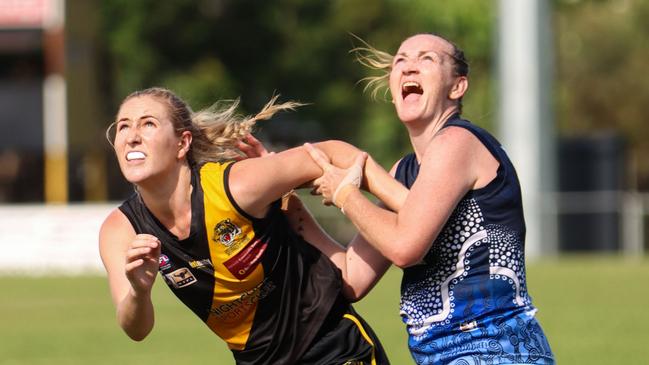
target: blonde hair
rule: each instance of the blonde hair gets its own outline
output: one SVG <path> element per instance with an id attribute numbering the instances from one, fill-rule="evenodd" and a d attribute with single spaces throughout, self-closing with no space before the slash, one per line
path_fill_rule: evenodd
<path id="1" fill-rule="evenodd" d="M 371 69 L 380 71 L 380 75 L 376 76 L 368 76 L 358 81 L 361 83 L 365 83 L 363 90 L 364 92 L 370 89 L 372 98 L 376 99 L 382 88 L 386 90 L 383 92 L 384 98 L 389 91 L 389 86 L 388 82 L 394 56 L 387 52 L 379 50 L 369 44 L 359 37 L 352 34 L 355 38 L 363 44 L 363 46 L 355 47 L 350 51 L 359 63 Z"/>
<path id="2" fill-rule="evenodd" d="M 292 110 L 304 104 L 292 101 L 279 104 L 275 104 L 279 95 L 273 96 L 260 112 L 253 116 L 242 116 L 236 113 L 239 103 L 238 99 L 231 101 L 219 101 L 207 108 L 193 113 L 187 103 L 168 89 L 157 87 L 137 91 L 129 95 L 123 100 L 122 104 L 132 98 L 144 96 L 150 96 L 162 101 L 166 104 L 169 117 L 178 135 L 185 131 L 190 131 L 192 135 L 192 141 L 188 161 L 192 165 L 208 162 L 221 162 L 233 159 L 243 154 L 237 147 L 237 143 L 250 133 L 258 121 L 270 119 L 277 112 L 283 110 Z M 115 121 L 107 128 L 106 135 L 111 143 L 110 130 L 115 125 Z"/>

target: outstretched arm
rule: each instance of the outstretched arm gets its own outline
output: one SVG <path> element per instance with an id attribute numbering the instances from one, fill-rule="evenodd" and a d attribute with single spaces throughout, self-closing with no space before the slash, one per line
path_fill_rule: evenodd
<path id="1" fill-rule="evenodd" d="M 300 200 L 296 194 L 289 194 L 283 200 L 283 209 L 294 231 L 299 234 L 308 242 L 319 250 L 331 260 L 341 271 L 343 278 L 343 294 L 351 301 L 358 301 L 367 294 L 386 271 L 390 263 L 375 249 L 366 242 L 362 236 L 358 235 L 345 247 L 338 243 L 325 232 Z M 272 156 L 257 139 L 250 135 L 237 147 L 249 158 Z M 359 169 L 363 169 L 365 160 L 364 156 L 356 156 L 355 161 Z M 326 143 L 326 145 L 335 149 L 339 142 Z M 331 166 L 330 171 L 344 171 Z M 351 147 L 356 151 L 351 145 L 342 144 L 343 148 Z"/>
<path id="2" fill-rule="evenodd" d="M 323 171 L 310 157 L 306 147 L 301 146 L 260 158 L 251 158 L 236 162 L 231 168 L 229 182 L 230 190 L 238 205 L 248 213 L 256 217 L 263 217 L 271 203 L 279 198 L 288 191 L 301 186 L 321 176 Z M 394 179 L 379 165 L 373 159 L 368 158 L 365 168 L 364 187 L 382 201 L 391 209 L 397 209 L 404 200 L 408 190 Z M 314 145 L 325 152 L 334 165 L 344 168 L 350 167 L 361 151 L 347 143 L 339 141 L 325 141 Z"/>
<path id="3" fill-rule="evenodd" d="M 420 172 L 402 207 L 397 213 L 375 206 L 357 189 L 352 186 L 345 187 L 343 198 L 335 202 L 341 207 L 363 236 L 385 257 L 398 266 L 406 267 L 420 262 L 429 249 L 455 207 L 463 196 L 478 183 L 479 171 L 485 172 L 485 168 L 475 156 L 491 156 L 484 146 L 469 132 L 460 128 L 449 127 L 435 136 L 422 157 Z M 319 181 L 321 191 L 327 199 L 332 200 L 331 193 L 337 189 L 339 181 L 326 173 Z M 312 156 L 326 172 L 328 164 L 311 148 Z"/>

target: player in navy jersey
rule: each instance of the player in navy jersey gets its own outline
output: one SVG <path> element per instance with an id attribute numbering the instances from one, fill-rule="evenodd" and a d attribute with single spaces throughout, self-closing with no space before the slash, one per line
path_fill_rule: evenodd
<path id="1" fill-rule="evenodd" d="M 374 204 L 360 192 L 357 182 L 362 162 L 348 170 L 337 169 L 328 160 L 329 156 L 310 146 L 310 153 L 324 170 L 324 175 L 315 182 L 325 201 L 339 206 L 368 242 L 385 257 L 384 267 L 377 263 L 376 276 L 364 278 L 368 284 L 379 278 L 390 263 L 403 268 L 400 312 L 407 329 L 411 354 L 418 364 L 480 365 L 485 364 L 554 364 L 554 358 L 547 340 L 535 317 L 536 309 L 532 304 L 526 282 L 524 251 L 525 229 L 520 187 L 514 167 L 496 139 L 484 130 L 461 118 L 461 101 L 468 87 L 468 64 L 462 51 L 444 38 L 430 34 L 419 34 L 405 39 L 394 56 L 368 46 L 360 49 L 360 62 L 386 72 L 370 82 L 377 85 L 387 81 L 398 117 L 407 129 L 414 152 L 404 157 L 393 166 L 391 174 L 410 190 L 398 210 L 392 211 Z"/>

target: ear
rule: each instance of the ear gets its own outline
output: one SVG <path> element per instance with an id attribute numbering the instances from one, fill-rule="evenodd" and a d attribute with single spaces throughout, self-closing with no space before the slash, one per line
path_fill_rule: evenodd
<path id="1" fill-rule="evenodd" d="M 192 135 L 190 131 L 183 131 L 180 137 L 178 144 L 179 148 L 177 157 L 180 158 L 186 157 L 190 149 L 192 141 Z"/>
<path id="2" fill-rule="evenodd" d="M 449 93 L 449 98 L 452 100 L 457 100 L 463 97 L 465 93 L 468 88 L 468 80 L 466 76 L 461 76 L 457 77 L 455 82 Z"/>

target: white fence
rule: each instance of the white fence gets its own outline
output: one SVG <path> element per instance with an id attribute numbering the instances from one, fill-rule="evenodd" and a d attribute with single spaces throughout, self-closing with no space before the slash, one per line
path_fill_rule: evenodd
<path id="1" fill-rule="evenodd" d="M 99 227 L 110 211 L 116 207 L 118 203 L 108 204 L 46 205 L 0 205 L 0 274 L 24 274 L 35 275 L 58 274 L 103 273 L 103 267 L 99 257 L 97 241 Z M 636 256 L 643 255 L 647 246 L 645 221 L 649 213 L 649 194 L 628 192 L 609 191 L 605 192 L 559 193 L 549 194 L 544 205 L 550 215 L 593 213 L 612 213 L 619 214 L 619 237 L 620 249 L 623 253 Z M 314 213 L 327 229 L 339 230 L 346 239 L 350 232 L 343 232 L 349 225 L 336 209 L 314 207 Z"/>
<path id="2" fill-rule="evenodd" d="M 108 214 L 117 205 L 81 205 L 0 205 L 0 274 L 26 274 L 33 275 L 56 274 L 100 273 L 104 270 L 99 257 L 97 239 L 100 225 Z"/>
<path id="3" fill-rule="evenodd" d="M 557 217 L 566 214 L 600 214 L 611 213 L 619 215 L 619 234 L 618 239 L 620 249 L 625 255 L 635 256 L 644 254 L 647 244 L 645 235 L 646 229 L 646 219 L 649 214 L 649 193 L 618 191 L 594 191 L 592 192 L 565 192 L 548 194 L 547 204 L 545 206 L 549 215 Z"/>

